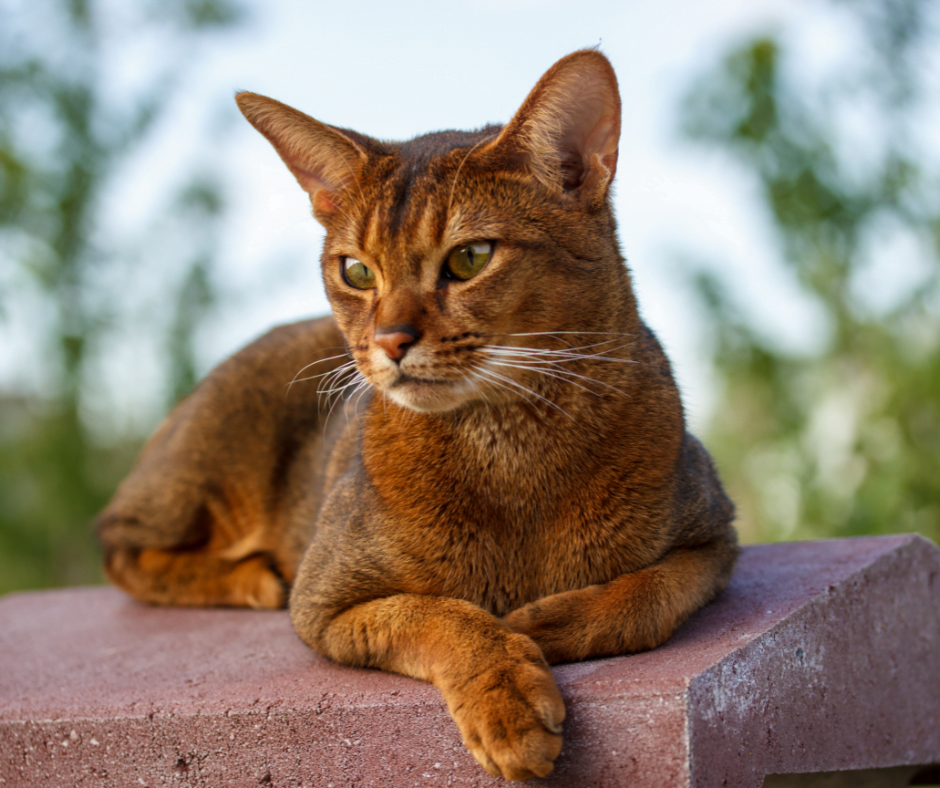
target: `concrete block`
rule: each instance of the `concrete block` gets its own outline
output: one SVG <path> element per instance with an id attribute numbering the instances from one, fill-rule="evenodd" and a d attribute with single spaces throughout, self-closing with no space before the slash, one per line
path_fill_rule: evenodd
<path id="1" fill-rule="evenodd" d="M 552 774 L 530 784 L 584 788 L 612 786 L 725 786 L 755 788 L 765 785 L 906 785 L 923 767 L 940 764 L 940 549 L 918 536 L 892 536 L 746 547 L 728 591 L 682 626 L 669 643 L 653 652 L 556 667 L 555 673 L 568 708 L 564 748 Z M 0 786 L 115 786 L 317 786 L 493 786 L 503 782 L 487 775 L 467 753 L 436 689 L 403 677 L 334 665 L 305 647 L 293 633 L 286 612 L 169 609 L 141 606 L 109 587 L 12 594 L 0 599 Z"/>

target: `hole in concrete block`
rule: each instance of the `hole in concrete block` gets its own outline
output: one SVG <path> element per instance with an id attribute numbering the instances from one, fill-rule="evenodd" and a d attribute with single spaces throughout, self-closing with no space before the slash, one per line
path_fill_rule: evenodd
<path id="1" fill-rule="evenodd" d="M 890 768 L 790 774 L 773 774 L 765 776 L 762 786 L 766 788 L 907 788 L 924 773 L 925 766 L 903 766 Z"/>
<path id="2" fill-rule="evenodd" d="M 910 782 L 910 786 L 931 786 L 934 788 L 940 787 L 940 764 L 934 764 L 919 771 Z"/>

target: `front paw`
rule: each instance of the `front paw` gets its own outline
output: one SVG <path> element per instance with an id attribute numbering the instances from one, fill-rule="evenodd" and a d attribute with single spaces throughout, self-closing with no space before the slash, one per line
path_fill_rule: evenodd
<path id="1" fill-rule="evenodd" d="M 538 645 L 549 664 L 581 661 L 589 658 L 645 651 L 658 647 L 668 640 L 677 624 L 677 616 L 638 581 L 638 576 L 625 576 L 630 585 L 616 589 L 616 581 L 605 586 L 598 585 L 548 596 L 528 604 L 508 614 L 502 621 L 513 631 L 529 637 Z"/>
<path id="2" fill-rule="evenodd" d="M 562 746 L 561 730 L 566 710 L 550 669 L 536 646 L 530 639 L 510 634 L 505 655 L 489 660 L 459 686 L 449 688 L 444 692 L 452 715 L 461 731 L 464 742 L 476 759 L 490 774 L 513 780 L 523 780 L 533 776 L 543 777 L 550 772 Z"/>
<path id="3" fill-rule="evenodd" d="M 513 611 L 503 618 L 503 622 L 513 631 L 531 638 L 538 645 L 549 664 L 582 660 L 591 655 L 591 621 L 586 609 L 587 600 L 583 599 L 584 592 L 567 592 L 538 600 Z"/>

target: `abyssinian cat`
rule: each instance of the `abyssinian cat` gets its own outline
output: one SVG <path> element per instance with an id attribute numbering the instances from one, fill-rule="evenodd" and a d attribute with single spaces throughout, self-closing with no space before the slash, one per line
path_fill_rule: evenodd
<path id="1" fill-rule="evenodd" d="M 589 49 L 563 58 L 545 73 L 508 125 L 429 134 L 404 143 L 383 142 L 315 120 L 272 99 L 244 92 L 236 98 L 245 117 L 268 139 L 311 199 L 314 217 L 326 228 L 321 270 L 335 316 L 276 328 L 218 367 L 162 424 L 98 522 L 109 577 L 140 600 L 161 604 L 288 607 L 297 634 L 313 648 L 341 664 L 385 669 L 432 682 L 440 689 L 470 751 L 489 773 L 516 780 L 549 773 L 561 748 L 564 710 L 549 664 L 651 649 L 665 642 L 679 624 L 726 586 L 738 552 L 731 505 L 704 448 L 686 432 L 679 396 L 664 352 L 640 318 L 616 234 L 609 193 L 619 155 L 620 103 L 615 74 L 604 55 Z"/>

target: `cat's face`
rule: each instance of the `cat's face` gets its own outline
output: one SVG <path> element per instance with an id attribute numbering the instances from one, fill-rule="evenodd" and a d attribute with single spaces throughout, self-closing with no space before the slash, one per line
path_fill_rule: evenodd
<path id="1" fill-rule="evenodd" d="M 364 170 L 356 188 L 344 190 L 330 219 L 322 257 L 324 282 L 337 319 L 359 371 L 377 389 L 399 405 L 419 411 L 447 411 L 476 400 L 498 401 L 527 395 L 525 389 L 537 390 L 520 361 L 532 359 L 512 349 L 560 347 L 551 334 L 592 329 L 585 305 L 597 300 L 595 272 L 561 247 L 553 236 L 571 222 L 575 208 L 560 204 L 521 172 L 493 167 L 491 162 L 467 160 L 472 144 L 497 136 L 483 131 L 474 142 L 427 159 L 416 155 L 414 149 L 432 145 L 434 137 L 399 146 Z"/>
<path id="2" fill-rule="evenodd" d="M 327 293 L 358 370 L 368 383 L 398 405 L 421 412 L 449 412 L 471 403 L 544 398 L 544 387 L 562 379 L 562 374 L 545 374 L 559 358 L 545 353 L 570 353 L 572 333 L 595 337 L 609 329 L 605 306 L 618 277 L 624 278 L 606 197 L 615 163 L 620 111 L 615 79 L 607 61 L 595 51 L 571 55 L 545 75 L 510 124 L 471 132 L 441 132 L 400 144 L 383 143 L 320 123 L 270 99 L 241 93 L 239 103 L 248 118 L 273 144 L 311 197 L 315 216 L 328 230 L 321 259 Z M 348 382 L 338 377 L 331 382 L 337 390 Z"/>

